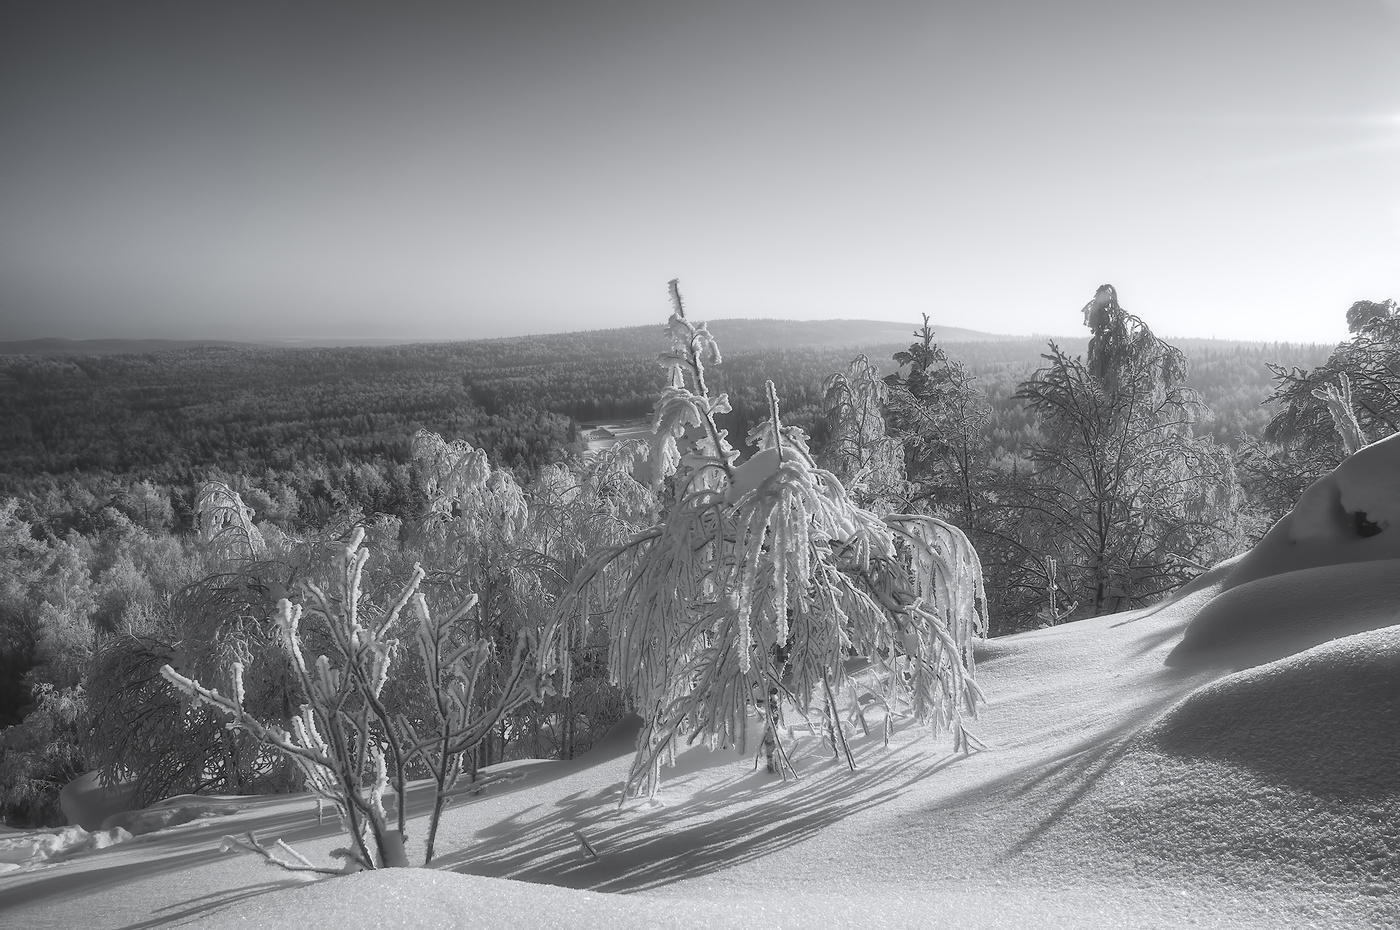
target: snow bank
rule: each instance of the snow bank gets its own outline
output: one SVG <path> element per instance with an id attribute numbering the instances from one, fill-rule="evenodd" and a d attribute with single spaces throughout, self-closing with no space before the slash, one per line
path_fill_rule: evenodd
<path id="1" fill-rule="evenodd" d="M 667 916 L 629 897 L 421 869 L 397 869 L 361 873 L 306 885 L 278 894 L 253 898 L 233 910 L 211 915 L 206 928 L 239 927 L 281 928 L 334 927 L 338 930 L 380 930 L 388 926 L 423 928 L 482 928 L 486 930 L 522 930 L 549 927 L 607 927 L 611 930 L 634 928 L 695 926 L 742 926 L 738 921 L 697 921 L 695 911 Z"/>
<path id="2" fill-rule="evenodd" d="M 1167 660 L 1170 665 L 1183 666 L 1206 661 L 1220 661 L 1242 667 L 1282 658 L 1336 638 L 1400 623 L 1400 560 L 1384 560 L 1309 568 L 1261 578 L 1231 587 L 1208 600 L 1192 618 L 1179 645 Z"/>
<path id="3" fill-rule="evenodd" d="M 36 831 L 0 837 L 0 873 L 32 868 L 84 852 L 101 849 L 132 839 L 132 834 L 121 827 L 90 832 L 79 826 L 67 826 L 55 831 Z"/>
<path id="4" fill-rule="evenodd" d="M 105 819 L 102 825 L 104 830 L 120 828 L 135 836 L 147 834 L 207 817 L 225 816 L 237 812 L 240 808 L 237 798 L 224 798 L 189 795 L 182 795 L 161 801 L 144 809 L 116 813 Z"/>
<path id="5" fill-rule="evenodd" d="M 81 775 L 63 787 L 60 792 L 60 806 L 69 824 L 80 826 L 89 831 L 101 829 L 103 822 L 112 815 L 128 809 L 134 787 L 131 783 L 101 784 L 98 771 L 94 770 Z"/>
<path id="6" fill-rule="evenodd" d="M 673 928 L 804 930 L 808 928 L 956 927 L 967 930 L 1034 927 L 1038 930 L 1081 930 L 1085 927 L 1176 927 L 1203 923 L 1218 928 L 1263 926 L 1256 919 L 1276 917 L 1253 901 L 1226 901 L 1203 922 L 1199 905 L 1183 888 L 1028 887 L 996 880 L 930 882 L 902 888 L 885 887 L 872 894 L 822 893 L 775 883 L 763 894 L 619 895 L 432 870 L 395 869 L 331 879 L 247 899 L 205 915 L 196 925 L 204 930 L 256 927 L 266 930 L 300 930 L 313 925 L 346 930 L 382 930 L 385 926 L 450 930 L 543 930 L 606 927 L 610 930 L 667 930 Z M 1324 917 L 1315 926 L 1338 926 Z"/>
<path id="7" fill-rule="evenodd" d="M 1350 547 L 1365 539 L 1374 540 L 1368 545 L 1387 548 L 1394 555 L 1400 555 L 1400 547 L 1394 536 L 1384 536 L 1384 531 L 1393 527 L 1400 531 L 1400 433 L 1361 448 L 1342 462 L 1332 473 L 1316 482 L 1305 491 L 1293 510 L 1289 538 L 1297 544 L 1338 544 Z M 1353 558 L 1366 549 L 1351 549 Z"/>
<path id="8" fill-rule="evenodd" d="M 1131 740 L 1057 829 L 1062 837 L 1096 836 L 1126 852 L 1137 870 L 1172 875 L 1208 875 L 1233 887 L 1275 894 L 1322 888 L 1378 898 L 1378 911 L 1400 920 L 1394 897 L 1400 872 L 1400 626 L 1350 636 L 1279 661 L 1228 676 L 1197 691 Z"/>
<path id="9" fill-rule="evenodd" d="M 0 835 L 0 873 L 30 868 L 119 844 L 140 836 L 198 820 L 237 813 L 242 809 L 241 799 L 230 797 L 217 798 L 184 795 L 168 799 L 144 809 L 120 812 L 107 816 L 99 829 L 89 830 L 80 825 L 71 825 L 55 830 L 8 832 Z M 74 782 L 88 780 L 76 794 L 81 794 L 97 783 L 90 773 Z M 116 794 L 124 797 L 130 794 L 119 790 Z"/>
<path id="10" fill-rule="evenodd" d="M 1161 749 L 1182 757 L 1211 758 L 1250 768 L 1263 777 L 1320 795 L 1400 798 L 1400 625 L 1342 638 L 1281 660 L 1231 675 L 1196 691 L 1144 734 Z"/>
<path id="11" fill-rule="evenodd" d="M 1333 471 L 1307 488 L 1294 508 L 1235 567 L 1227 583 L 1233 586 L 1261 578 L 1312 567 L 1400 557 L 1400 433 L 1366 446 L 1347 458 Z"/>
<path id="12" fill-rule="evenodd" d="M 1256 664 L 1289 655 L 1338 637 L 1387 626 L 1400 621 L 1400 433 L 1360 449 L 1305 491 L 1296 506 L 1251 551 L 1212 570 L 1177 595 L 1215 584 L 1218 593 L 1191 622 L 1170 663 L 1181 665 L 1207 653 L 1229 653 L 1220 657 L 1239 664 Z"/>

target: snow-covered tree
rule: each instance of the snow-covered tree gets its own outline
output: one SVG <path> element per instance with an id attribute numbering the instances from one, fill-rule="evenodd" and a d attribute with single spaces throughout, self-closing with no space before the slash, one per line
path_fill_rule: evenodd
<path id="1" fill-rule="evenodd" d="M 594 551 L 620 544 L 656 520 L 657 497 L 636 475 L 643 467 L 647 446 L 630 439 L 604 451 L 590 452 L 579 460 L 548 466 L 531 486 L 531 552 L 551 595 L 562 593 Z M 534 753 L 567 759 L 586 749 L 627 713 L 622 692 L 607 680 L 607 632 L 598 626 L 574 627 L 560 646 L 561 676 L 570 682 L 539 705 L 527 705 L 521 712 L 534 715 L 532 723 L 538 732 Z"/>
<path id="2" fill-rule="evenodd" d="M 1242 472 L 1253 504 L 1263 512 L 1266 527 L 1288 512 L 1306 487 L 1327 473 L 1360 446 L 1400 431 L 1400 307 L 1395 300 L 1375 301 L 1363 300 L 1355 302 L 1345 314 L 1352 337 L 1336 347 L 1325 363 L 1309 371 L 1270 365 L 1276 385 L 1267 401 L 1277 412 L 1264 431 L 1267 444 L 1247 443 L 1242 458 Z"/>
<path id="3" fill-rule="evenodd" d="M 345 548 L 332 594 L 309 582 L 302 584 L 301 604 L 282 599 L 275 624 L 305 701 L 289 729 L 261 720 L 245 706 L 244 665 L 233 664 L 231 694 L 225 695 L 164 665 L 162 675 L 195 701 L 227 716 L 229 723 L 298 764 L 311 790 L 334 805 L 353 844 L 344 854 L 360 868 L 406 865 L 404 787 L 411 767 L 422 766 L 435 781 L 436 797 L 430 822 L 426 859 L 431 860 L 438 819 L 461 770 L 460 761 L 511 709 L 540 696 L 546 677 L 537 657 L 549 654 L 553 630 L 519 633 L 504 675 L 494 679 L 490 700 L 478 699 L 485 669 L 495 664 L 494 642 L 477 636 L 468 620 L 477 600 L 470 594 L 442 617 L 434 617 L 419 589 L 425 575 L 420 567 L 387 608 L 378 608 L 362 600 L 362 578 L 368 555 L 361 527 Z M 430 711 L 414 720 L 385 691 L 392 671 L 402 666 L 401 639 L 407 633 L 416 643 Z M 384 800 L 392 787 L 399 801 L 392 825 Z M 407 608 L 411 621 L 399 620 Z"/>
<path id="4" fill-rule="evenodd" d="M 883 379 L 888 391 L 887 418 L 904 451 L 913 500 L 942 514 L 953 514 L 964 529 L 976 535 L 974 526 L 987 496 L 988 475 L 983 434 L 990 413 L 983 396 L 965 368 L 936 343 L 927 313 L 920 328 L 913 333 L 918 340 L 892 357 L 900 368 Z"/>
<path id="5" fill-rule="evenodd" d="M 222 549 L 229 559 L 256 559 L 266 551 L 266 545 L 261 532 L 253 523 L 253 511 L 231 487 L 221 481 L 209 481 L 200 488 L 195 503 L 200 539 L 205 545 Z"/>
<path id="6" fill-rule="evenodd" d="M 1189 580 L 1205 565 L 1233 554 L 1238 542 L 1238 490 L 1228 452 L 1191 430 L 1200 404 L 1185 384 L 1186 360 L 1179 350 L 1156 337 L 1143 321 L 1120 307 L 1113 286 L 1103 285 L 1082 312 L 1092 333 L 1086 358 L 1070 357 L 1052 342 L 1045 366 L 1020 385 L 1017 396 L 1040 416 L 1046 440 L 1029 450 L 1036 470 L 1019 485 L 1011 505 L 1019 519 L 1012 533 L 1024 551 L 1025 571 L 1043 583 L 1047 555 L 1057 563 L 1057 583 L 1065 599 L 1098 614 L 1141 605 Z"/>
<path id="7" fill-rule="evenodd" d="M 889 392 L 887 384 L 878 378 L 878 371 L 865 355 L 859 355 L 849 364 L 847 372 L 830 375 L 824 383 L 824 405 L 829 437 L 820 457 L 857 500 L 881 510 L 904 509 L 877 505 L 902 499 L 904 480 L 904 449 L 899 439 L 888 434 L 884 414 Z"/>
<path id="8" fill-rule="evenodd" d="M 655 406 L 651 459 L 656 484 L 669 482 L 670 503 L 660 521 L 594 557 L 579 575 L 560 612 L 577 625 L 599 615 L 607 624 L 611 646 L 609 670 L 645 721 L 627 786 L 629 794 L 655 794 L 661 765 L 683 743 L 702 739 L 712 746 L 746 745 L 747 719 L 757 712 L 771 769 L 784 770 L 785 751 L 778 737 L 778 709 L 789 702 L 806 714 L 817 699 L 830 709 L 833 744 L 844 745 L 844 733 L 833 702 L 847 680 L 849 660 L 860 655 L 869 661 L 868 687 L 878 689 L 891 711 L 953 732 L 956 746 L 967 749 L 971 738 L 964 728 L 980 697 L 973 679 L 972 640 L 986 629 L 985 599 L 978 556 L 959 529 L 933 518 L 907 515 L 879 516 L 857 505 L 835 475 L 817 466 L 801 430 L 783 425 L 775 389 L 768 383 L 769 417 L 749 435 L 759 450 L 743 463 L 714 418 L 729 407 L 726 396 L 709 394 L 705 367 L 722 361 L 713 335 L 686 317 L 677 282 L 671 281 L 670 350 L 661 356 L 670 382 Z"/>

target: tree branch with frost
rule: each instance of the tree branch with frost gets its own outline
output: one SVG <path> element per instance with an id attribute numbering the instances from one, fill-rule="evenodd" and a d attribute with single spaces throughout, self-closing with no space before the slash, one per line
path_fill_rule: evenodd
<path id="1" fill-rule="evenodd" d="M 343 875 L 343 869 L 334 869 L 316 866 L 279 838 L 270 846 L 259 841 L 252 831 L 247 831 L 242 838 L 229 835 L 222 836 L 219 851 L 226 852 L 240 850 L 261 856 L 268 863 L 289 871 L 309 872 L 326 875 Z"/>
<path id="2" fill-rule="evenodd" d="M 1312 396 L 1324 402 L 1330 414 L 1346 455 L 1351 455 L 1368 443 L 1354 413 L 1351 384 L 1347 374 L 1343 372 L 1336 383 L 1328 382 L 1311 392 Z"/>
<path id="3" fill-rule="evenodd" d="M 361 582 L 369 551 L 362 548 L 363 530 L 358 530 L 343 555 L 334 596 L 309 583 L 302 586 L 307 607 L 281 600 L 275 625 L 306 700 L 288 730 L 260 721 L 243 706 L 243 665 L 233 666 L 233 695 L 224 695 L 164 666 L 161 674 L 182 692 L 228 717 L 229 723 L 298 764 L 312 793 L 334 804 L 354 848 L 348 855 L 365 868 L 408 865 L 404 851 L 406 772 L 415 762 L 426 765 L 438 786 L 430 819 L 426 861 L 431 861 L 440 818 L 460 769 L 460 755 L 474 747 L 508 712 L 541 695 L 554 640 L 552 624 L 537 635 L 520 635 L 499 692 L 481 700 L 477 691 L 485 669 L 496 662 L 490 641 L 472 635 L 469 614 L 478 605 L 474 594 L 436 620 L 419 589 L 425 575 L 417 565 L 408 583 L 382 614 L 364 607 Z M 423 661 L 424 688 L 433 711 L 432 725 L 419 734 L 406 714 L 394 711 L 385 698 L 385 687 L 394 671 L 401 615 L 411 606 L 413 634 Z M 312 660 L 302 636 L 303 619 L 314 621 L 318 640 L 331 649 Z M 396 829 L 391 829 L 384 802 L 392 781 L 398 796 Z"/>
<path id="4" fill-rule="evenodd" d="M 343 554 L 339 598 L 334 603 L 316 586 L 305 585 L 313 604 L 311 613 L 337 654 L 335 666 L 326 654 L 310 662 L 300 632 L 304 609 L 283 598 L 274 622 L 306 700 L 293 720 L 291 732 L 262 722 L 243 707 L 243 666 L 236 662 L 233 667 L 234 695 L 226 696 L 164 666 L 161 674 L 181 691 L 229 717 L 228 726 L 238 728 L 297 763 L 313 793 L 333 803 L 353 843 L 356 856 L 364 868 L 405 864 L 402 831 L 390 833 L 383 801 L 390 777 L 383 746 L 393 744 L 396 735 L 378 726 L 372 701 L 387 678 L 394 644 L 383 635 L 391 621 L 366 626 L 359 622 L 362 571 L 368 553 L 360 548 L 364 533 L 360 528 Z M 416 588 L 422 573 L 416 573 L 408 588 Z M 402 768 L 395 764 L 397 781 L 402 785 Z M 375 845 L 372 853 L 366 840 L 367 832 Z M 400 823 L 404 799 L 400 788 Z M 394 750 L 396 764 L 402 754 Z"/>
<path id="5" fill-rule="evenodd" d="M 540 700 L 545 690 L 542 675 L 533 657 L 539 654 L 536 638 L 523 631 L 519 636 L 506 675 L 498 690 L 483 703 L 478 698 L 478 690 L 496 661 L 491 642 L 471 636 L 466 626 L 468 615 L 477 602 L 473 594 L 453 612 L 440 620 L 434 617 L 421 593 L 412 598 L 416 622 L 414 633 L 428 687 L 436 731 L 420 736 L 406 717 L 401 717 L 398 724 L 406 739 L 405 756 L 410 760 L 421 760 L 429 770 L 435 785 L 434 807 L 430 821 L 424 864 L 431 864 L 441 813 L 452 796 L 461 771 L 462 754 L 474 749 L 504 716 L 527 702 Z M 547 628 L 543 637 L 547 643 L 553 640 L 552 628 Z"/>
<path id="6" fill-rule="evenodd" d="M 683 741 L 744 747 L 748 717 L 759 707 L 767 743 L 771 737 L 770 694 L 790 695 L 804 714 L 818 695 L 828 702 L 834 746 L 846 743 L 834 696 L 845 681 L 845 662 L 852 653 L 868 655 L 885 670 L 886 706 L 901 698 L 915 718 L 936 728 L 952 725 L 956 744 L 970 746 L 961 722 L 973 713 L 980 695 L 972 679 L 970 638 L 985 634 L 986 617 L 979 562 L 964 535 L 949 524 L 905 515 L 889 522 L 855 504 L 835 475 L 817 466 L 801 430 L 783 425 L 775 388 L 766 384 L 770 417 L 749 436 L 760 450 L 741 466 L 722 432 L 714 429 L 702 360 L 719 354 L 708 331 L 686 322 L 672 281 L 672 351 L 661 357 L 671 370 L 671 387 L 658 403 L 654 420 L 655 482 L 675 475 L 676 499 L 659 523 L 587 562 L 557 610 L 561 619 L 587 624 L 594 598 L 606 599 L 610 674 L 644 716 L 626 794 L 655 794 L 661 766 Z M 683 452 L 684 424 L 706 427 Z M 687 374 L 699 394 L 684 387 Z"/>

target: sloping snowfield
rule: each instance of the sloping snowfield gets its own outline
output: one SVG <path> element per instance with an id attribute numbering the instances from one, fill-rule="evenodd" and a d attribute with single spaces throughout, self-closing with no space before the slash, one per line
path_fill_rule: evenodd
<path id="1" fill-rule="evenodd" d="M 1248 556 L 1215 569 L 1163 606 L 995 640 L 980 649 L 978 677 L 989 699 L 975 731 L 988 747 L 968 757 L 950 755 L 948 741 L 901 725 L 885 748 L 877 713 L 853 745 L 859 769 L 852 774 L 817 737 L 797 729 L 797 783 L 755 770 L 753 757 L 692 748 L 667 772 L 658 801 L 617 804 L 632 745 L 624 731 L 578 761 L 497 767 L 520 777 L 457 801 L 444 817 L 435 867 L 312 879 L 281 871 L 247 854 L 218 851 L 221 835 L 252 830 L 263 841 L 281 837 L 316 862 L 342 843 L 332 815 L 321 825 L 309 797 L 175 799 L 149 818 L 127 818 L 131 839 L 109 831 L 59 841 L 0 834 L 0 925 L 16 928 L 261 927 L 798 927 L 1333 927 L 1400 926 L 1400 569 L 1393 516 L 1370 501 L 1369 519 L 1389 531 L 1346 543 L 1346 561 L 1318 521 L 1354 522 L 1343 506 L 1316 506 L 1319 496 L 1356 497 L 1343 483 L 1318 493 Z M 429 795 L 410 792 L 410 810 L 425 814 Z M 420 862 L 424 817 L 409 842 Z"/>

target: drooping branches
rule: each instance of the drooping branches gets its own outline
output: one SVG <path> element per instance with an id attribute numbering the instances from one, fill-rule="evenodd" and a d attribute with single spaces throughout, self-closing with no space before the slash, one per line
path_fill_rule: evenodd
<path id="1" fill-rule="evenodd" d="M 759 450 L 744 463 L 712 418 L 726 400 L 708 396 L 703 365 L 719 361 L 718 350 L 706 328 L 686 321 L 676 282 L 672 282 L 671 351 L 661 357 L 670 372 L 670 386 L 655 407 L 653 480 L 670 482 L 675 499 L 659 522 L 595 557 L 585 566 L 561 607 L 561 616 L 577 624 L 588 619 L 596 600 L 611 634 L 610 673 L 643 716 L 644 726 L 628 782 L 628 793 L 654 794 L 661 764 L 684 742 L 746 746 L 749 715 L 758 709 L 767 746 L 774 736 L 770 697 L 781 693 L 806 712 L 814 701 L 841 691 L 850 655 L 867 656 L 887 701 L 924 723 L 952 728 L 963 746 L 963 721 L 973 713 L 978 694 L 972 680 L 970 639 L 985 629 L 985 603 L 976 556 L 958 529 L 931 518 L 902 515 L 883 519 L 855 504 L 835 475 L 817 466 L 801 430 L 783 425 L 775 390 L 768 383 L 769 417 L 750 434 Z"/>

